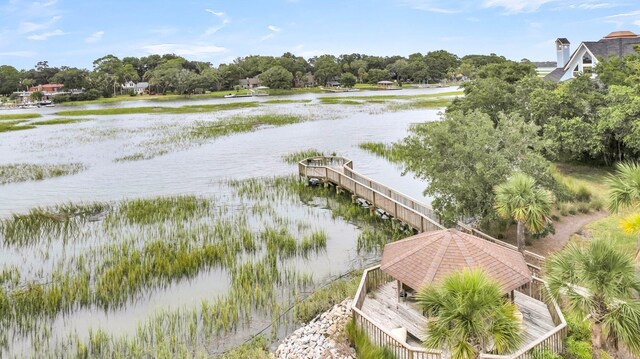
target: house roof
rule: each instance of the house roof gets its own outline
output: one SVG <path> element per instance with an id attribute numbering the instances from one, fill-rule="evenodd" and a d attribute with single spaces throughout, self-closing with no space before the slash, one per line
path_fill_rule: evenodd
<path id="1" fill-rule="evenodd" d="M 532 279 L 523 256 L 520 252 L 499 245 L 460 231 L 456 229 L 443 230 L 423 233 L 395 242 L 385 245 L 381 266 L 382 271 L 412 288 L 418 290 L 425 286 L 437 283 L 450 274 L 466 268 L 481 268 L 492 278 L 499 283 L 504 293 L 509 292 L 531 281 Z"/>
<path id="2" fill-rule="evenodd" d="M 562 44 L 570 44 L 569 40 L 566 38 L 559 38 L 555 41 L 558 42 Z"/>
<path id="3" fill-rule="evenodd" d="M 635 46 L 640 44 L 640 37 L 637 36 L 633 37 L 604 38 L 596 42 L 582 42 L 594 56 L 601 57 L 605 57 L 614 56 L 621 57 L 628 54 L 632 54 L 636 53 Z"/>
<path id="4" fill-rule="evenodd" d="M 603 39 L 607 39 L 624 38 L 634 38 L 639 36 L 630 31 L 614 31 L 605 36 Z"/>
<path id="5" fill-rule="evenodd" d="M 573 64 L 576 55 L 583 45 L 595 58 L 606 58 L 612 56 L 621 57 L 625 55 L 637 53 L 636 46 L 640 46 L 640 37 L 632 32 L 628 31 L 617 31 L 609 34 L 598 41 L 586 41 L 581 43 L 571 56 L 569 60 L 563 68 L 558 68 L 545 76 L 544 79 L 558 82 L 566 72 L 572 70 L 568 68 Z M 562 37 L 555 41 L 566 40 Z"/>
<path id="6" fill-rule="evenodd" d="M 555 68 L 552 72 L 548 73 L 544 78 L 546 80 L 550 80 L 555 82 L 559 82 L 563 75 L 564 75 L 565 71 L 563 68 Z"/>

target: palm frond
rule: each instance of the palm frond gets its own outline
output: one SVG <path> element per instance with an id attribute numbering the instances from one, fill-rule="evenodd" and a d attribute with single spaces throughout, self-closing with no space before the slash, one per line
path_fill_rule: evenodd
<path id="1" fill-rule="evenodd" d="M 608 207 L 611 211 L 616 212 L 620 209 L 640 202 L 640 165 L 635 162 L 625 162 L 621 163 L 618 163 L 615 173 L 608 176 L 605 180 L 609 187 L 608 200 Z"/>
<path id="2" fill-rule="evenodd" d="M 609 313 L 605 317 L 603 322 L 605 331 L 611 336 L 623 342 L 633 354 L 640 355 L 640 303 L 623 301 L 616 301 L 612 306 Z"/>

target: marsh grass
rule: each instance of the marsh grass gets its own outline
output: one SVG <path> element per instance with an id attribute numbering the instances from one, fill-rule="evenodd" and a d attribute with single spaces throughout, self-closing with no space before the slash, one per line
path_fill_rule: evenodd
<path id="1" fill-rule="evenodd" d="M 239 109 L 254 108 L 260 105 L 255 102 L 233 102 L 232 103 L 197 105 L 187 105 L 179 107 L 166 107 L 158 106 L 136 107 L 126 107 L 99 109 L 81 110 L 74 110 L 60 111 L 55 114 L 61 116 L 89 116 L 115 115 L 138 114 L 180 114 L 203 113 Z"/>
<path id="2" fill-rule="evenodd" d="M 0 184 L 3 184 L 19 182 L 43 180 L 48 178 L 72 175 L 81 172 L 87 168 L 84 164 L 80 163 L 43 164 L 13 163 L 15 164 L 0 165 Z"/>
<path id="3" fill-rule="evenodd" d="M 112 223 L 122 221 L 127 224 L 151 224 L 165 221 L 170 219 L 174 221 L 185 221 L 199 214 L 206 213 L 212 204 L 210 200 L 199 199 L 192 195 L 187 196 L 165 197 L 160 197 L 148 199 L 137 199 L 124 202 L 118 209 L 118 210 L 107 218 L 107 223 Z"/>
<path id="4" fill-rule="evenodd" d="M 302 122 L 306 119 L 302 116 L 279 114 L 263 114 L 265 115 L 245 116 L 236 116 L 224 120 L 212 122 L 204 122 L 202 121 L 196 122 L 194 127 L 191 131 L 190 136 L 199 139 L 211 139 L 236 133 L 249 132 L 254 130 L 262 126 L 280 126 Z"/>
<path id="5" fill-rule="evenodd" d="M 22 125 L 20 124 L 26 122 L 26 120 L 19 120 L 17 121 L 8 121 L 0 122 L 0 133 L 5 132 L 17 131 L 24 130 L 32 129 L 36 127 L 37 126 L 31 125 Z"/>
<path id="6" fill-rule="evenodd" d="M 296 164 L 303 160 L 307 158 L 320 156 L 324 156 L 324 153 L 312 148 L 308 149 L 302 150 L 286 154 L 281 157 L 284 162 L 288 164 Z"/>
<path id="7" fill-rule="evenodd" d="M 24 248 L 48 258 L 47 249 L 53 246 L 63 246 L 63 253 L 46 260 L 51 269 L 39 271 L 35 279 L 30 275 L 22 276 L 19 270 L 6 266 L 0 274 L 0 345 L 5 353 L 11 353 L 11 338 L 26 336 L 32 340 L 32 349 L 46 357 L 63 357 L 78 354 L 84 357 L 110 358 L 117 357 L 138 357 L 143 353 L 150 357 L 204 357 L 212 340 L 245 326 L 257 316 L 275 322 L 272 333 L 293 320 L 307 318 L 354 293 L 358 278 L 332 283 L 297 306 L 293 313 L 285 314 L 287 308 L 315 287 L 313 276 L 293 263 L 313 259 L 314 254 L 325 251 L 330 238 L 323 229 L 314 229 L 307 221 L 280 215 L 287 205 L 300 206 L 305 203 L 332 211 L 332 218 L 348 214 L 349 220 L 363 228 L 379 225 L 391 228 L 389 222 L 368 214 L 367 210 L 352 204 L 349 197 L 324 188 L 309 187 L 295 176 L 228 181 L 223 184 L 233 195 L 233 203 L 240 202 L 231 211 L 216 198 L 179 196 L 126 200 L 111 204 L 69 205 L 33 210 L 23 215 L 16 215 L 1 222 L 5 247 Z M 92 330 L 87 339 L 75 333 L 61 337 L 50 329 L 54 319 L 82 310 L 119 311 L 151 294 L 215 269 L 224 272 L 229 285 L 226 292 L 204 299 L 196 306 L 160 310 L 138 323 L 134 333 L 129 335 Z"/>
<path id="8" fill-rule="evenodd" d="M 329 309 L 334 305 L 343 301 L 343 300 L 354 296 L 359 285 L 362 273 L 358 271 L 354 271 L 347 276 L 332 282 L 326 286 L 315 291 L 294 307 L 294 318 L 297 323 L 307 323 L 321 313 Z"/>
<path id="9" fill-rule="evenodd" d="M 450 99 L 413 99 L 407 102 L 403 103 L 393 103 L 388 105 L 386 109 L 389 111 L 403 111 L 421 109 L 432 109 L 443 108 L 449 105 L 453 101 Z"/>
<path id="10" fill-rule="evenodd" d="M 265 104 L 289 104 L 300 103 L 302 104 L 309 103 L 313 100 L 308 99 L 302 100 L 282 99 L 272 99 L 274 100 L 269 100 L 262 102 Z"/>
<path id="11" fill-rule="evenodd" d="M 378 156 L 386 159 L 391 162 L 396 163 L 402 163 L 402 158 L 400 154 L 398 149 L 392 145 L 382 143 L 378 142 L 365 142 L 360 144 L 359 143 L 359 148 L 372 153 Z"/>
<path id="12" fill-rule="evenodd" d="M 61 205 L 51 208 L 33 208 L 26 214 L 14 214 L 6 218 L 0 219 L 0 232 L 5 245 L 13 245 L 22 246 L 36 243 L 42 238 L 61 237 L 66 239 L 76 233 L 80 225 L 88 220 L 100 215 L 108 210 L 108 205 L 99 203 L 93 203 L 89 204 L 69 204 Z"/>
<path id="13" fill-rule="evenodd" d="M 53 125 L 70 124 L 84 122 L 89 121 L 92 119 L 84 118 L 57 118 L 55 119 L 42 121 L 32 122 L 31 125 L 35 125 L 39 126 L 44 125 Z"/>
<path id="14" fill-rule="evenodd" d="M 37 113 L 20 113 L 18 114 L 0 114 L 0 121 L 5 120 L 24 120 L 38 118 L 42 117 L 43 116 Z"/>

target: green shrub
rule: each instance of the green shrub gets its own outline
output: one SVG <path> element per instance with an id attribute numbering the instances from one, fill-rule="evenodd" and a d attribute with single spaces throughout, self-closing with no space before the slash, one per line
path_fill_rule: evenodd
<path id="1" fill-rule="evenodd" d="M 349 340 L 355 348 L 359 359 L 395 359 L 395 357 L 391 351 L 387 348 L 381 348 L 372 344 L 366 334 L 356 326 L 355 322 L 353 321 L 348 322 L 346 328 L 346 333 Z"/>
<path id="2" fill-rule="evenodd" d="M 258 359 L 266 359 L 270 358 L 269 352 L 266 339 L 262 335 L 254 338 L 249 342 L 241 345 L 237 347 L 218 357 L 220 359 L 243 359 L 247 358 Z"/>
<path id="3" fill-rule="evenodd" d="M 533 359 L 563 359 L 561 358 L 563 357 L 558 354 L 554 353 L 547 348 L 543 348 L 545 349 L 538 349 L 533 352 Z"/>
<path id="4" fill-rule="evenodd" d="M 585 214 L 590 212 L 591 208 L 589 203 L 587 202 L 578 202 L 576 206 L 578 212 L 583 213 Z"/>
<path id="5" fill-rule="evenodd" d="M 591 341 L 591 329 L 590 322 L 581 319 L 574 315 L 566 316 L 568 335 L 568 337 L 571 337 L 579 341 Z"/>
<path id="6" fill-rule="evenodd" d="M 340 279 L 321 289 L 316 290 L 308 297 L 294 307 L 294 317 L 297 323 L 307 323 L 319 314 L 329 309 L 334 305 L 341 302 L 346 298 L 354 296 L 360 282 L 360 276 L 357 272 L 353 278 Z"/>
<path id="7" fill-rule="evenodd" d="M 580 185 L 576 185 L 572 190 L 575 199 L 580 202 L 586 202 L 590 201 L 592 197 L 592 193 L 591 192 L 585 185 L 581 184 Z"/>
<path id="8" fill-rule="evenodd" d="M 590 208 L 594 211 L 601 211 L 604 207 L 604 201 L 600 198 L 596 198 L 593 198 L 590 203 Z"/>
<path id="9" fill-rule="evenodd" d="M 577 340 L 572 337 L 568 338 L 566 343 L 565 358 L 568 359 L 592 359 L 592 354 L 591 345 L 589 342 Z"/>
<path id="10" fill-rule="evenodd" d="M 574 316 L 566 316 L 567 323 L 568 337 L 566 343 L 565 358 L 570 359 L 591 359 L 591 331 L 590 322 L 582 320 L 578 317 Z"/>

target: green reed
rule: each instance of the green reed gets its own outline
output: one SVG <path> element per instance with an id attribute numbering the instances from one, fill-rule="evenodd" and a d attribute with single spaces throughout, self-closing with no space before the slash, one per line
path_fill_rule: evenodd
<path id="1" fill-rule="evenodd" d="M 80 163 L 41 164 L 17 163 L 8 164 L 0 165 L 0 185 L 3 184 L 19 182 L 43 180 L 48 178 L 64 176 L 75 174 L 81 172 L 87 168 L 84 164 Z"/>

